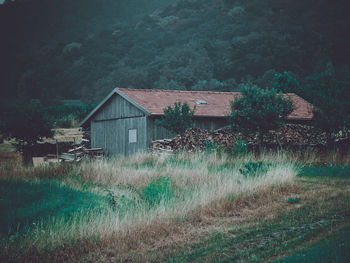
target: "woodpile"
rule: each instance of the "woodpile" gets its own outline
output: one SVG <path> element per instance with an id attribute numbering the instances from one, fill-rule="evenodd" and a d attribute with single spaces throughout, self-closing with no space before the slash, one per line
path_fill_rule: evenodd
<path id="1" fill-rule="evenodd" d="M 104 155 L 103 150 L 102 148 L 95 148 L 89 149 L 81 145 L 68 150 L 69 151 L 65 153 L 62 153 L 59 157 L 59 161 L 62 162 L 80 162 L 80 161 L 89 159 L 94 158 L 99 158 L 103 156 Z"/>
<path id="2" fill-rule="evenodd" d="M 89 148 L 91 147 L 90 140 L 91 136 L 91 132 L 90 129 L 82 129 L 82 135 L 81 144 L 78 144 L 73 147 L 66 152 L 61 154 L 59 158 L 61 162 L 80 162 L 83 160 L 88 160 L 94 158 L 100 158 L 104 156 L 104 152 L 102 148 Z"/>
<path id="3" fill-rule="evenodd" d="M 236 141 L 244 141 L 247 145 L 249 149 L 257 149 L 259 143 L 258 138 L 258 134 L 243 135 L 242 133 L 232 132 L 227 128 L 214 131 L 210 131 L 197 128 L 192 128 L 187 130 L 183 138 L 177 136 L 172 139 L 167 139 L 155 141 L 153 142 L 150 151 L 174 151 L 181 148 L 185 148 L 188 152 L 198 151 L 202 151 L 206 149 L 208 145 L 213 143 L 226 149 L 232 149 Z M 312 126 L 296 124 L 288 124 L 278 129 L 269 131 L 264 137 L 262 144 L 264 147 L 273 148 L 297 148 L 301 149 L 305 147 L 325 147 L 327 140 L 326 134 L 318 131 Z"/>

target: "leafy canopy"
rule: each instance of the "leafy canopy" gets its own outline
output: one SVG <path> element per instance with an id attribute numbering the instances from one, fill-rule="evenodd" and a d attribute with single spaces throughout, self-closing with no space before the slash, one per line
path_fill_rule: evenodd
<path id="1" fill-rule="evenodd" d="M 276 73 L 273 78 L 273 79 L 270 84 L 272 87 L 278 90 L 286 93 L 288 92 L 292 92 L 297 93 L 299 89 L 300 85 L 300 84 L 295 77 L 294 77 L 288 72 L 284 72 L 283 74 L 279 73 Z"/>
<path id="2" fill-rule="evenodd" d="M 350 80 L 339 80 L 335 78 L 335 74 L 329 70 L 313 76 L 308 77 L 304 89 L 305 97 L 310 98 L 316 107 L 314 112 L 315 114 L 313 122 L 315 127 L 327 133 L 329 138 L 327 139 L 331 140 L 332 134 L 338 132 L 347 126 L 348 130 L 350 127 Z"/>
<path id="3" fill-rule="evenodd" d="M 187 129 L 193 126 L 193 118 L 195 110 L 195 106 L 192 111 L 187 103 L 176 102 L 172 108 L 172 106 L 168 106 L 168 107 L 164 109 L 164 117 L 160 120 L 156 120 L 156 124 L 161 126 L 177 134 L 183 135 Z"/>
<path id="4" fill-rule="evenodd" d="M 30 152 L 30 149 L 36 145 L 38 141 L 42 141 L 43 137 L 52 137 L 53 135 L 52 126 L 53 128 L 53 122 L 48 117 L 44 110 L 39 104 L 35 103 L 16 105 L 10 108 L 4 109 L 2 110 L 0 118 L 0 131 L 4 138 L 9 139 L 15 139 L 14 145 L 18 151 L 22 153 L 26 153 Z"/>
<path id="5" fill-rule="evenodd" d="M 231 104 L 231 114 L 229 117 L 229 122 L 233 130 L 237 130 L 245 133 L 256 132 L 263 134 L 267 132 L 268 130 L 280 127 L 284 122 L 284 118 L 292 112 L 293 108 L 291 101 L 283 97 L 282 93 L 278 93 L 276 89 L 262 89 L 254 86 L 252 87 L 244 87 L 242 91 L 241 96 L 237 96 Z"/>

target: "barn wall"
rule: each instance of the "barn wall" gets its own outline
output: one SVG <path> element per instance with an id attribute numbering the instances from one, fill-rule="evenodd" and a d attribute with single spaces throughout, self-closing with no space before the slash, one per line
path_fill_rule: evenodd
<path id="1" fill-rule="evenodd" d="M 224 127 L 228 125 L 226 118 L 207 118 L 201 117 L 203 118 L 194 118 L 194 127 L 204 129 L 213 131 L 214 130 Z"/>
<path id="2" fill-rule="evenodd" d="M 147 123 L 147 134 L 148 132 L 147 141 L 147 145 L 150 146 L 152 142 L 153 141 L 168 138 L 172 138 L 177 135 L 164 128 L 158 125 L 156 125 L 155 121 L 161 118 L 149 117 Z"/>
<path id="3" fill-rule="evenodd" d="M 143 112 L 121 97 L 117 95 L 109 100 L 92 119 L 91 124 L 91 147 L 96 148 L 102 148 L 107 156 L 118 155 L 127 155 L 147 149 L 147 126 L 146 124 L 147 118 Z M 137 138 L 136 143 L 129 143 L 129 129 L 136 129 L 136 136 Z"/>
<path id="4" fill-rule="evenodd" d="M 139 151 L 143 151 L 147 149 L 146 117 L 139 117 L 135 118 L 119 119 L 114 120 L 100 121 L 91 121 L 91 146 L 94 148 L 103 148 L 105 153 L 107 156 L 118 155 L 127 155 L 135 153 Z M 129 129 L 136 129 L 136 143 L 129 143 Z"/>

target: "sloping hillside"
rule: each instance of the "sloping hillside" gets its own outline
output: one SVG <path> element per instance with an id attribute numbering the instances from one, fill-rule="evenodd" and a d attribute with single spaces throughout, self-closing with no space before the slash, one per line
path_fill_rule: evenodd
<path id="1" fill-rule="evenodd" d="M 7 33 L 6 41 L 2 45 L 1 79 L 3 88 L 12 91 L 12 96 L 39 98 L 45 100 L 59 96 L 65 98 L 81 98 L 88 102 L 97 101 L 114 87 L 210 90 L 234 90 L 241 82 L 253 82 L 261 86 L 267 86 L 276 72 L 291 71 L 299 81 L 312 74 L 324 71 L 328 62 L 332 62 L 340 79 L 350 75 L 349 64 L 350 58 L 349 19 L 346 11 L 347 1 L 310 0 L 293 2 L 284 0 L 254 0 L 250 1 L 230 0 L 209 0 L 127 1 L 97 0 L 77 1 L 58 0 L 44 1 L 32 0 L 17 4 L 0 6 L 0 14 L 3 33 Z"/>

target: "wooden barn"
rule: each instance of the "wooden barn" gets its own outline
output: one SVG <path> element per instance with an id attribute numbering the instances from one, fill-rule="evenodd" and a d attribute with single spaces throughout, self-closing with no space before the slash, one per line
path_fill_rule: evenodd
<path id="1" fill-rule="evenodd" d="M 152 141 L 167 138 L 175 136 L 166 129 L 155 124 L 155 120 L 160 119 L 163 115 L 164 108 L 177 102 L 187 102 L 191 108 L 196 107 L 194 121 L 195 127 L 212 130 L 218 129 L 227 125 L 227 117 L 230 113 L 230 104 L 239 93 L 235 92 L 180 91 L 173 90 L 122 89 L 117 87 L 80 123 L 82 127 L 91 128 L 91 147 L 103 148 L 107 156 L 122 154 L 127 155 L 140 151 L 147 150 Z M 292 93 L 284 95 L 289 96 L 294 106 L 294 110 L 287 118 L 288 122 L 306 123 L 310 122 L 313 116 L 312 106 L 300 97 Z"/>

